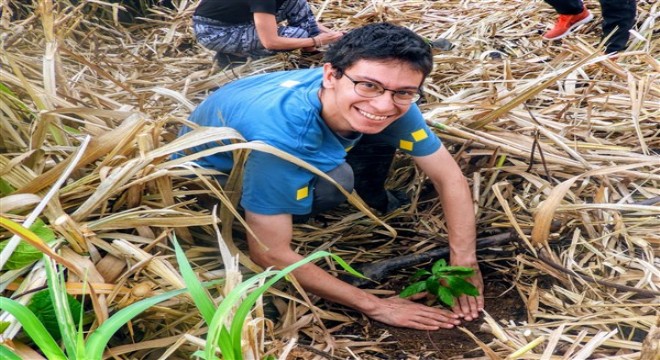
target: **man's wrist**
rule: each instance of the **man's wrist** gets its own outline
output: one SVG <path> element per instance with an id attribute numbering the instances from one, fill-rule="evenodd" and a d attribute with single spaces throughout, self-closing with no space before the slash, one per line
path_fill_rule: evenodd
<path id="1" fill-rule="evenodd" d="M 361 296 L 359 296 L 359 300 L 355 302 L 354 308 L 359 311 L 370 317 L 378 311 L 379 307 L 378 303 L 380 299 L 378 297 L 363 290 Z"/>
<path id="2" fill-rule="evenodd" d="M 464 251 L 459 252 L 457 251 L 450 250 L 450 262 L 452 265 L 474 267 L 478 267 L 478 263 L 476 255 L 476 250 Z"/>

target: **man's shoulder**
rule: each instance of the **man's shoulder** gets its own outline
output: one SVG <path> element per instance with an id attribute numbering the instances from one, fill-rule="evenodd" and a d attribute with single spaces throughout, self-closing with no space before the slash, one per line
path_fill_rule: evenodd
<path id="1" fill-rule="evenodd" d="M 320 84 L 322 74 L 314 69 L 283 71 L 255 75 L 236 80 L 223 86 L 210 96 L 208 102 L 219 103 L 226 108 L 247 106 L 253 111 L 272 111 L 273 107 L 278 108 L 281 104 L 291 102 L 308 102 L 310 93 Z M 289 107 L 287 111 L 296 110 Z"/>
<path id="2" fill-rule="evenodd" d="M 245 77 L 228 84 L 228 86 L 235 85 L 259 84 L 260 86 L 267 85 L 271 85 L 280 86 L 286 88 L 290 88 L 296 85 L 315 82 L 322 77 L 322 69 L 318 68 L 313 69 L 309 69 L 287 70 L 272 72 Z"/>

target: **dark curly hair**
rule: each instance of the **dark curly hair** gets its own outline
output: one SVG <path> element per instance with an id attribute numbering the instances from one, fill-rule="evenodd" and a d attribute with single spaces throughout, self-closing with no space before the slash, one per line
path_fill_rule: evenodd
<path id="1" fill-rule="evenodd" d="M 424 75 L 424 79 L 429 75 L 433 67 L 432 50 L 426 40 L 409 29 L 386 22 L 369 24 L 353 30 L 346 34 L 337 42 L 331 45 L 324 56 L 324 62 L 329 62 L 337 71 L 339 76 L 348 68 L 360 60 L 398 60 L 409 64 Z"/>

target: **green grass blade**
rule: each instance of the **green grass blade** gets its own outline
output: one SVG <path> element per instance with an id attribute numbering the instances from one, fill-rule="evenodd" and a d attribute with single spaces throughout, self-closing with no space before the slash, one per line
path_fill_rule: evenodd
<path id="1" fill-rule="evenodd" d="M 67 297 L 66 288 L 62 286 L 65 282 L 62 272 L 58 272 L 57 264 L 52 261 L 48 256 L 44 255 L 44 259 L 50 296 L 55 312 L 56 317 L 62 340 L 69 358 L 76 359 L 81 358 L 82 354 L 78 353 L 77 341 L 78 337 L 76 332 L 74 323 Z"/>
<path id="2" fill-rule="evenodd" d="M 329 256 L 333 259 L 348 272 L 358 277 L 367 278 L 355 270 L 342 259 L 338 256 L 325 251 L 320 251 L 310 255 L 299 261 L 286 267 L 278 272 L 263 285 L 251 293 L 241 304 L 237 310 L 231 325 L 230 334 L 232 339 L 234 354 L 241 354 L 241 342 L 242 328 L 249 313 L 259 297 L 273 285 L 282 278 L 301 266 L 318 259 Z M 237 359 L 242 359 L 242 356 Z"/>
<path id="3" fill-rule="evenodd" d="M 346 271 L 355 276 L 364 279 L 369 279 L 354 269 L 340 257 L 337 255 L 325 252 L 327 255 L 325 256 L 329 256 L 336 262 Z"/>
<path id="4" fill-rule="evenodd" d="M 175 248 L 175 252 L 180 271 L 183 277 L 184 281 L 195 304 L 207 324 L 210 324 L 213 318 L 216 308 L 210 296 L 197 278 L 184 253 L 175 237 L 172 240 Z"/>
<path id="5" fill-rule="evenodd" d="M 0 345 L 0 358 L 7 360 L 21 360 L 21 358 L 8 348 L 1 344 Z"/>
<path id="6" fill-rule="evenodd" d="M 35 315 L 25 306 L 14 300 L 7 298 L 0 298 L 0 309 L 8 312 L 16 318 L 22 326 L 25 331 L 48 359 L 62 360 L 66 360 L 67 358 L 64 353 Z"/>
<path id="7" fill-rule="evenodd" d="M 86 348 L 87 352 L 86 354 L 88 359 L 102 359 L 103 352 L 108 342 L 115 333 L 120 328 L 129 321 L 150 307 L 158 303 L 184 293 L 189 290 L 185 289 L 179 289 L 162 294 L 136 302 L 116 313 L 107 320 L 89 336 Z"/>
<path id="8" fill-rule="evenodd" d="M 230 334 L 222 331 L 224 328 L 224 321 L 235 304 L 241 299 L 242 295 L 248 291 L 250 287 L 261 279 L 278 273 L 272 270 L 260 273 L 246 280 L 239 284 L 222 300 L 217 309 L 209 326 L 205 348 L 205 355 L 206 359 L 214 358 L 215 344 L 219 346 L 224 358 L 229 359 L 236 360 L 240 359 L 241 354 L 234 354 L 231 344 Z"/>

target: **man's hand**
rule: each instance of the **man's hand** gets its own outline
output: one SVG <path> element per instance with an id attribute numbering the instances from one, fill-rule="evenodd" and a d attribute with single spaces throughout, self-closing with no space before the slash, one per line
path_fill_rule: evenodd
<path id="1" fill-rule="evenodd" d="M 373 319 L 392 326 L 403 327 L 421 330 L 437 330 L 441 328 L 451 329 L 461 323 L 458 315 L 449 311 L 442 309 L 430 307 L 414 302 L 410 300 L 397 297 L 379 299 L 372 310 L 365 311 L 366 315 Z"/>
<path id="2" fill-rule="evenodd" d="M 433 183 L 439 195 L 448 229 L 451 265 L 469 267 L 476 269 L 476 274 L 468 280 L 479 289 L 480 296 L 474 297 L 463 295 L 457 299 L 457 304 L 453 307 L 453 311 L 465 320 L 470 321 L 477 318 L 484 305 L 483 290 L 483 282 L 476 260 L 476 221 L 474 215 L 473 202 L 468 184 L 461 172 L 460 168 L 444 146 L 433 154 L 415 158 L 416 162 L 429 177 Z"/>
<path id="3" fill-rule="evenodd" d="M 452 265 L 457 266 L 464 266 L 474 268 L 476 274 L 466 280 L 471 283 L 479 290 L 479 296 L 462 295 L 456 299 L 455 304 L 452 309 L 453 312 L 467 321 L 471 321 L 476 319 L 479 317 L 479 313 L 484 307 L 484 299 L 483 294 L 484 286 L 482 277 L 477 264 L 470 265 L 454 264 L 452 261 Z"/>

